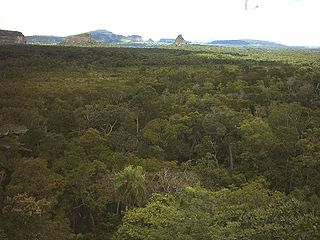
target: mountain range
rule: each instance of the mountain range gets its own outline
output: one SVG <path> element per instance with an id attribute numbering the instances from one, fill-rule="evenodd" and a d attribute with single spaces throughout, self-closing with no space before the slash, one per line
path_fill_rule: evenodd
<path id="1" fill-rule="evenodd" d="M 69 45 L 88 46 L 101 46 L 101 44 L 116 45 L 143 46 L 150 46 L 162 44 L 174 44 L 177 39 L 171 38 L 162 38 L 157 42 L 155 42 L 151 39 L 144 41 L 140 35 L 129 35 L 127 36 L 116 34 L 110 31 L 100 29 L 100 30 L 91 31 L 86 33 L 64 37 L 60 36 L 52 36 L 40 35 L 26 36 L 25 40 L 27 44 L 44 45 L 64 45 L 71 46 Z M 235 40 L 218 40 L 202 43 L 201 44 L 221 46 L 238 46 L 257 47 L 276 48 L 287 47 L 284 45 L 273 42 L 257 40 L 247 39 L 237 39 Z M 188 44 L 194 44 L 193 42 L 187 41 Z"/>

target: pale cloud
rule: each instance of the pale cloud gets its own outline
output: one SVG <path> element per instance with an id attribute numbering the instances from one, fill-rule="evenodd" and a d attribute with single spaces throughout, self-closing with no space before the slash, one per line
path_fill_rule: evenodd
<path id="1" fill-rule="evenodd" d="M 269 40 L 291 45 L 320 45 L 320 33 L 317 26 L 320 21 L 320 17 L 318 13 L 320 9 L 320 1 L 316 0 L 248 0 L 248 11 L 245 10 L 245 0 L 163 0 L 159 1 L 145 0 L 92 0 L 88 1 L 80 0 L 58 0 L 54 1 L 38 0 L 1 0 L 0 28 L 22 31 L 26 35 L 41 34 L 60 35 L 64 36 L 99 29 L 106 29 L 118 34 L 140 34 L 146 39 L 151 37 L 156 40 L 162 37 L 173 38 L 178 34 L 183 34 L 186 39 L 204 41 L 218 39 L 233 39 L 248 38 Z"/>

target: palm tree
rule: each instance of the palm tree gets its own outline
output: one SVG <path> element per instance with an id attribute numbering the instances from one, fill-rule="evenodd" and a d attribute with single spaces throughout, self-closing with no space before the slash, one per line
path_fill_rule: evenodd
<path id="1" fill-rule="evenodd" d="M 124 170 L 116 174 L 116 187 L 118 195 L 117 214 L 119 213 L 120 203 L 124 205 L 126 209 L 136 206 L 140 206 L 142 204 L 145 194 L 146 182 L 142 167 L 138 166 L 139 167 L 134 167 L 130 165 L 126 167 L 125 166 Z"/>

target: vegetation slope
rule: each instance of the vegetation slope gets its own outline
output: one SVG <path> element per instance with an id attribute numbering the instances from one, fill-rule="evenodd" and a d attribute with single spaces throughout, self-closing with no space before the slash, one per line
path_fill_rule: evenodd
<path id="1" fill-rule="evenodd" d="M 320 143 L 320 55 L 318 50 L 283 49 L 279 50 L 190 46 L 168 49 L 96 48 L 27 46 L 7 46 L 0 49 L 0 239 L 176 239 L 319 239 L 320 219 Z"/>

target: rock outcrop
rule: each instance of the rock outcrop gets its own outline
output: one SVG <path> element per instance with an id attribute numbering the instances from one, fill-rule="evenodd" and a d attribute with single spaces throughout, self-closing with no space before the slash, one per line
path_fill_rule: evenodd
<path id="1" fill-rule="evenodd" d="M 14 31 L 0 30 L 0 45 L 5 45 L 9 44 L 14 45 L 22 44 L 26 44 L 26 40 L 24 36 L 21 32 Z"/>
<path id="2" fill-rule="evenodd" d="M 178 46 L 186 45 L 187 43 L 184 38 L 183 38 L 181 34 L 179 35 L 178 35 L 175 41 L 175 45 Z"/>

